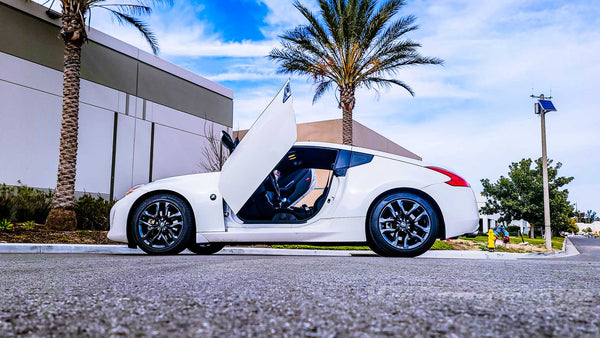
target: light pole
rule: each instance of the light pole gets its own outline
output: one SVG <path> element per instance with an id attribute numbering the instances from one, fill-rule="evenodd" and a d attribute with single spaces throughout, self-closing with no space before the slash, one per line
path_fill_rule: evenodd
<path id="1" fill-rule="evenodd" d="M 538 96 L 531 95 L 532 98 L 536 98 L 539 100 L 534 105 L 535 113 L 540 115 L 541 119 L 542 154 L 542 158 L 543 190 L 544 210 L 545 238 L 546 247 L 549 251 L 552 249 L 551 238 L 550 208 L 549 201 L 549 193 L 548 172 L 547 159 L 546 144 L 545 113 L 552 111 L 556 111 L 556 109 L 550 100 L 552 97 L 545 98 L 542 93 Z"/>

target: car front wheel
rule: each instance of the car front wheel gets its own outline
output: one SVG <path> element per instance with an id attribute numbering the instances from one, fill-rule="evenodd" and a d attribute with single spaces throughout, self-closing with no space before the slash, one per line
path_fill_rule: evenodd
<path id="1" fill-rule="evenodd" d="M 191 209 L 187 202 L 177 196 L 169 194 L 158 194 L 149 197 L 140 204 L 136 209 L 132 218 L 132 231 L 136 244 L 144 251 L 150 254 L 160 254 L 165 255 L 172 254 L 176 254 L 184 250 L 190 243 L 194 229 L 194 222 Z"/>
<path id="2" fill-rule="evenodd" d="M 368 244 L 373 251 L 382 256 L 413 257 L 420 255 L 430 249 L 435 241 L 439 222 L 438 215 L 430 202 L 418 195 L 408 192 L 400 192 L 387 195 L 378 200 L 368 216 L 367 233 Z"/>

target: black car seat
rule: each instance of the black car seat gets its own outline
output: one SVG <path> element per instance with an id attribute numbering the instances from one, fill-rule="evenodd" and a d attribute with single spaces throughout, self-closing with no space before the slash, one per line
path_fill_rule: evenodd
<path id="1" fill-rule="evenodd" d="M 301 169 L 298 169 L 290 174 L 280 178 L 278 183 L 280 188 L 281 200 L 281 208 L 286 208 L 295 204 L 304 196 L 307 194 L 313 185 L 313 182 L 316 178 L 313 170 L 305 168 Z"/>

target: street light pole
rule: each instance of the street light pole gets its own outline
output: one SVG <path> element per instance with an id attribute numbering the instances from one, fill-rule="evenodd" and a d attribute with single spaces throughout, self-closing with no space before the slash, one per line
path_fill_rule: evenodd
<path id="1" fill-rule="evenodd" d="M 547 250 L 552 250 L 551 239 L 551 231 L 550 214 L 549 193 L 548 170 L 547 159 L 546 142 L 545 119 L 545 112 L 542 111 L 541 116 L 541 125 L 542 145 L 543 185 L 544 214 L 545 232 L 545 240 Z"/>
<path id="2" fill-rule="evenodd" d="M 542 164 L 543 186 L 544 217 L 545 233 L 545 239 L 546 247 L 549 251 L 552 249 L 551 236 L 550 206 L 549 195 L 549 188 L 548 169 L 547 160 L 546 139 L 545 118 L 545 114 L 550 111 L 557 111 L 550 100 L 553 97 L 545 98 L 542 93 L 540 96 L 531 95 L 532 98 L 539 98 L 539 101 L 535 105 L 536 113 L 540 113 L 541 123 L 542 151 Z"/>

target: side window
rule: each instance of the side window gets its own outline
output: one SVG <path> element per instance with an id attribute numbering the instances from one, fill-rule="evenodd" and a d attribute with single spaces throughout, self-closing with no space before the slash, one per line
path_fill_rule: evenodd
<path id="1" fill-rule="evenodd" d="M 353 152 L 346 150 L 341 150 L 338 156 L 337 160 L 335 164 L 334 173 L 337 176 L 345 176 L 346 172 L 348 168 L 357 166 L 371 162 L 374 156 L 370 154 L 366 154 L 358 152 Z"/>

